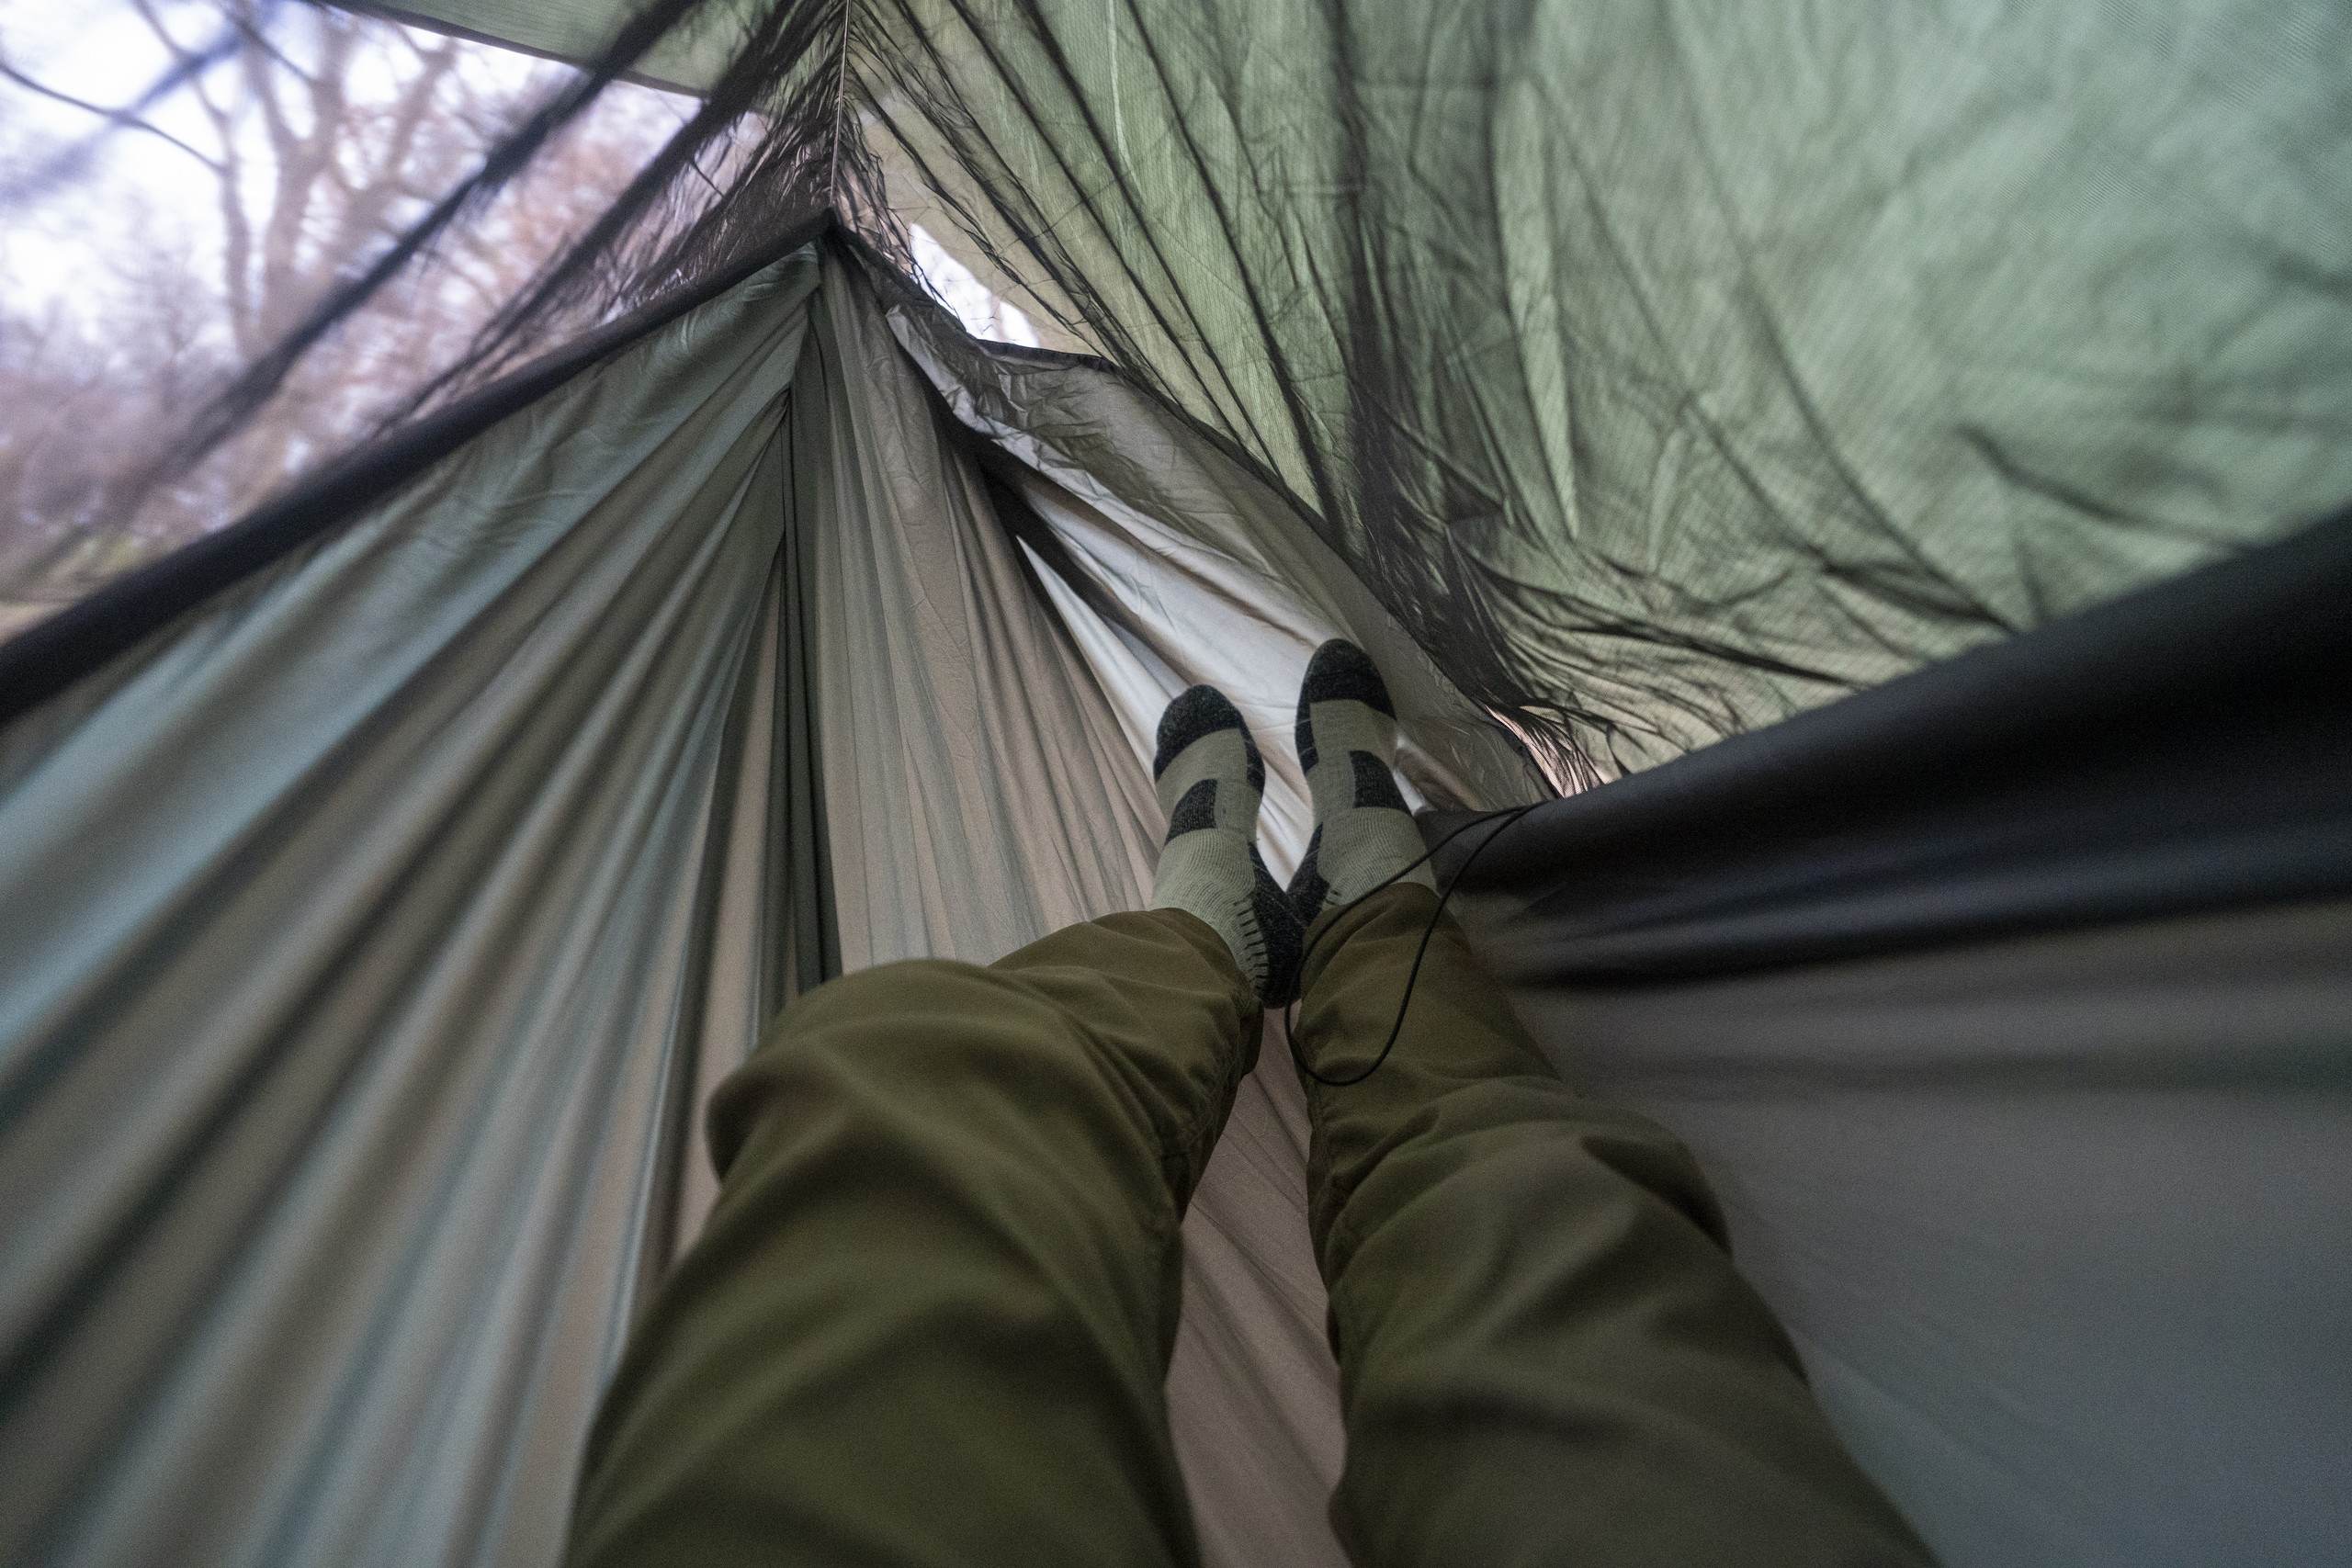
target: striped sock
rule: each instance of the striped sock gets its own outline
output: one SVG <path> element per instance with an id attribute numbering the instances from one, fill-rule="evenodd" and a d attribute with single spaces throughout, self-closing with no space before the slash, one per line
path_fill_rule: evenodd
<path id="1" fill-rule="evenodd" d="M 1334 638 L 1316 650 L 1302 683 L 1295 733 L 1299 760 L 1309 783 L 1317 825 L 1306 856 L 1288 891 L 1302 925 L 1324 911 L 1359 899 L 1420 857 L 1426 849 L 1392 773 L 1397 742 L 1393 704 L 1378 671 L 1365 651 L 1350 642 Z M 1435 889 L 1434 875 L 1425 863 L 1398 878 Z"/>
<path id="2" fill-rule="evenodd" d="M 1218 931 L 1264 1004 L 1274 1007 L 1288 999 L 1297 966 L 1301 933 L 1285 895 L 1268 871 L 1254 844 L 1264 776 L 1262 760 L 1238 710 L 1221 692 L 1205 685 L 1192 687 L 1171 702 L 1159 725 L 1154 773 L 1159 799 L 1170 820 L 1156 874 L 1149 907 L 1186 910 Z"/>

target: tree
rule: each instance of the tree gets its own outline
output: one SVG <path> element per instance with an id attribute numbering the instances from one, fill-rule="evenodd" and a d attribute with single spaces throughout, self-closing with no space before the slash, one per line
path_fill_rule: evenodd
<path id="1" fill-rule="evenodd" d="M 165 125 L 153 94 L 126 110 L 68 95 L 0 53 L 0 80 L 104 118 L 111 131 L 161 138 L 202 181 L 203 232 L 188 240 L 166 223 L 120 222 L 94 310 L 25 310 L 0 297 L 0 598 L 18 600 L 14 615 L 0 604 L 0 630 L 242 512 L 304 468 L 365 433 L 407 389 L 459 356 L 478 326 L 616 194 L 677 118 L 649 92 L 615 93 L 540 154 L 530 174 L 305 356 L 282 392 L 197 472 L 148 488 L 152 453 L 213 390 L 279 344 L 327 293 L 467 172 L 521 109 L 547 90 L 549 70 L 488 48 L 331 8 L 247 0 L 126 0 L 170 62 L 186 108 Z M 107 184 L 95 176 L 53 199 L 107 199 Z"/>

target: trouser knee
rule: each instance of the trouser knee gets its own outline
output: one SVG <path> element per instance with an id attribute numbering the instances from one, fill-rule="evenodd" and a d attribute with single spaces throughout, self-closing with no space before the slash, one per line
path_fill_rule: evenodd
<path id="1" fill-rule="evenodd" d="M 766 1118 L 800 1109 L 909 1106 L 1015 1093 L 1065 1104 L 1095 1098 L 1107 1070 L 1099 1043 L 1049 997 L 1001 972 L 951 960 L 921 959 L 877 966 L 838 978 L 801 997 L 778 1014 L 752 1055 L 713 1094 L 709 1114 L 710 1145 L 721 1174 Z"/>

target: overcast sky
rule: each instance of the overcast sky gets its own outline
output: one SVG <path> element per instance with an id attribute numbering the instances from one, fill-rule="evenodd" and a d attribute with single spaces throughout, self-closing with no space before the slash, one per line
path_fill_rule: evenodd
<path id="1" fill-rule="evenodd" d="M 154 135 L 119 130 L 99 141 L 96 158 L 40 199 L 0 216 L 0 283 L 19 308 L 49 299 L 85 299 L 131 225 L 210 256 L 220 243 L 213 177 L 187 153 Z M 167 69 L 170 59 L 141 20 L 120 0 L 0 0 L 0 41 L 15 67 L 61 92 L 109 107 L 131 103 Z M 0 167 L 15 177 L 91 137 L 103 123 L 89 114 L 0 81 Z M 514 86 L 548 66 L 536 59 L 487 46 L 467 46 L 465 70 L 484 85 Z M 143 118 L 200 149 L 209 148 L 210 130 L 192 93 L 183 88 L 155 105 Z M 213 38 L 219 20 L 201 6 L 166 5 L 162 12 L 183 43 L 198 47 Z M 364 92 L 372 82 L 389 90 L 393 82 L 390 59 L 380 50 L 361 53 L 353 84 Z M 249 126 L 256 176 L 268 166 L 258 126 Z M 306 36 L 299 25 L 281 28 L 288 51 L 300 51 Z M 300 23 L 300 6 L 288 3 L 280 12 L 285 23 Z M 237 68 L 224 61 L 216 75 Z"/>
<path id="2" fill-rule="evenodd" d="M 54 301 L 83 312 L 103 309 L 114 257 L 131 232 L 187 248 L 213 265 L 220 241 L 212 175 L 186 153 L 153 134 L 120 130 L 98 141 L 96 156 L 67 180 L 30 203 L 0 215 L 0 288 L 19 311 Z M 133 101 L 168 68 L 169 56 L 124 0 L 0 0 L 0 43 L 14 66 L 62 93 L 111 107 Z M 89 114 L 0 81 L 0 175 L 17 177 L 92 138 L 103 123 Z M 1038 339 L 1020 310 L 1000 300 L 930 234 L 917 229 L 911 237 L 922 278 L 976 335 L 1029 345 Z M 517 87 L 546 62 L 495 47 L 469 45 L 465 69 L 485 87 Z M 208 149 L 211 131 L 191 92 L 182 88 L 153 107 L 144 117 L 160 130 Z M 164 13 L 184 44 L 200 46 L 219 24 L 207 6 L 166 4 Z M 354 85 L 366 89 L 371 69 L 384 89 L 393 83 L 389 57 L 379 51 L 363 55 Z M 258 126 L 249 126 L 256 178 L 268 165 Z M 305 31 L 293 25 L 281 28 L 290 49 L 299 49 Z M 300 24 L 300 7 L 288 2 L 279 15 L 288 24 Z M 236 69 L 226 61 L 214 73 Z"/>

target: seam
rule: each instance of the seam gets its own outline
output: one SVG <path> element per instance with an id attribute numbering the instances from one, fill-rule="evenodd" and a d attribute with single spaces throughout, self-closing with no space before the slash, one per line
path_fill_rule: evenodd
<path id="1" fill-rule="evenodd" d="M 839 156 L 845 118 L 846 60 L 854 0 L 842 0 L 842 17 L 837 50 L 836 105 L 829 170 L 827 200 L 829 208 L 838 213 L 838 187 Z"/>

